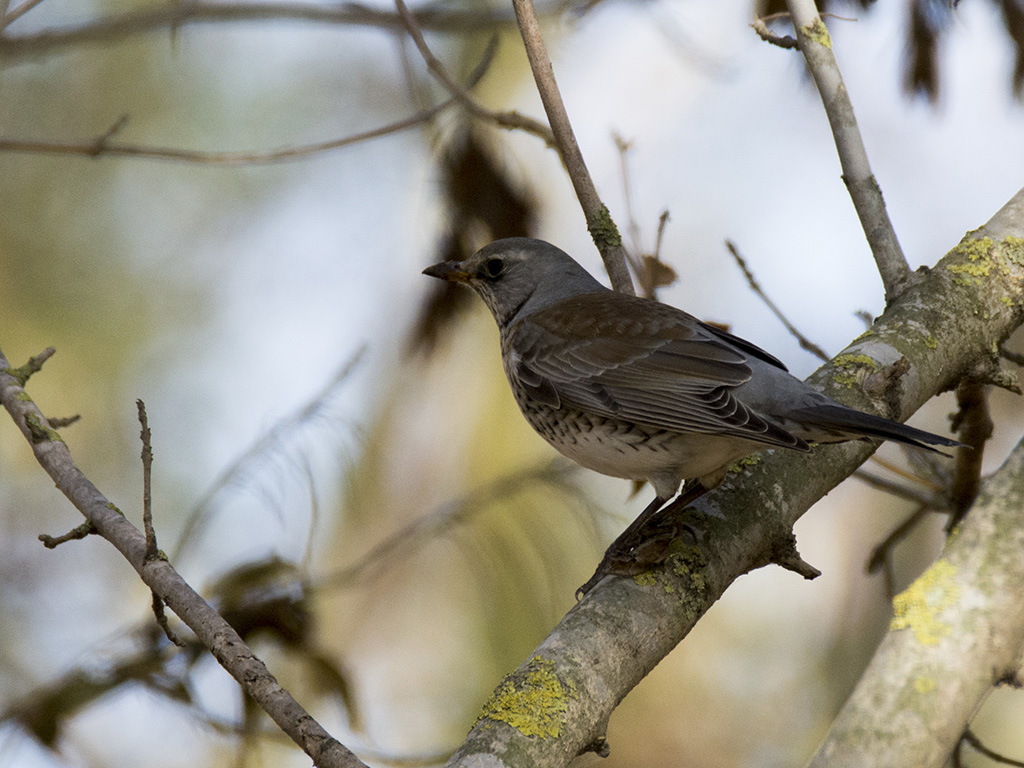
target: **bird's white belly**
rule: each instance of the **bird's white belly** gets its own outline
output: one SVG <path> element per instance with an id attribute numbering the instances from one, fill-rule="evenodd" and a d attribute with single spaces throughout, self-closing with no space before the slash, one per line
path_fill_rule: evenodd
<path id="1" fill-rule="evenodd" d="M 534 406 L 523 413 L 538 432 L 558 451 L 582 466 L 605 475 L 629 479 L 650 481 L 660 495 L 673 493 L 682 480 L 707 476 L 755 449 L 755 444 L 746 445 L 734 438 L 693 433 L 681 434 L 581 413 Z"/>

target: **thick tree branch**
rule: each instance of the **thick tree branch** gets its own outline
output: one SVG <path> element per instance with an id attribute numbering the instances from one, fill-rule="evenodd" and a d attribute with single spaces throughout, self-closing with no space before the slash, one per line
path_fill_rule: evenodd
<path id="1" fill-rule="evenodd" d="M 271 717 L 320 767 L 365 768 L 365 764 L 324 730 L 280 685 L 232 627 L 178 574 L 166 559 L 148 556 L 147 538 L 88 480 L 75 464 L 64 441 L 50 425 L 23 388 L 22 383 L 0 350 L 0 400 L 29 442 L 38 462 L 54 481 L 57 487 L 85 517 L 88 522 L 125 557 L 156 596 L 175 612 L 243 688 Z"/>
<path id="2" fill-rule="evenodd" d="M 1002 678 L 1018 669 L 1024 647 L 1024 568 L 1024 515 L 1024 441 L 1020 442 L 1002 467 L 984 483 L 982 493 L 938 560 L 894 601 L 895 614 L 889 631 L 809 767 L 857 765 L 861 768 L 908 766 L 940 768 L 948 758 L 986 694 Z"/>
<path id="3" fill-rule="evenodd" d="M 619 232 L 607 208 L 602 202 L 587 168 L 558 88 L 532 0 L 512 0 L 517 20 L 535 81 L 561 157 L 584 213 L 589 231 L 600 253 L 613 288 L 624 293 L 635 294 Z"/>
<path id="4" fill-rule="evenodd" d="M 827 29 L 819 16 L 813 0 L 786 0 L 799 45 L 822 100 L 833 134 L 843 172 L 843 177 L 875 260 L 884 286 L 886 303 L 892 301 L 911 281 L 912 275 L 885 207 L 881 192 L 872 172 L 855 117 L 853 108 L 832 49 L 832 42 Z"/>
<path id="5" fill-rule="evenodd" d="M 687 633 L 737 576 L 771 562 L 799 517 L 870 455 L 872 447 L 861 442 L 819 447 L 813 456 L 765 450 L 693 507 L 691 523 L 704 533 L 701 548 L 681 544 L 666 565 L 636 579 L 608 577 L 564 617 L 551 634 L 503 684 L 449 766 L 562 766 L 603 739 L 608 720 L 620 701 Z M 811 382 L 839 400 L 895 418 L 905 418 L 934 394 L 950 387 L 980 359 L 993 354 L 993 345 L 1024 323 L 1024 193 L 1022 189 L 987 225 L 969 235 L 886 310 L 870 330 L 810 378 Z"/>

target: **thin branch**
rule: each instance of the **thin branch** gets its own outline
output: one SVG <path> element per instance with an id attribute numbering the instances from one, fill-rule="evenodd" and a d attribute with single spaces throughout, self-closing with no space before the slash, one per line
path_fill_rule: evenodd
<path id="1" fill-rule="evenodd" d="M 947 532 L 951 532 L 963 519 L 980 490 L 985 444 L 993 434 L 994 426 L 989 410 L 987 389 L 982 379 L 971 376 L 961 381 L 956 390 L 958 411 L 952 425 L 953 430 L 959 433 L 959 439 L 970 448 L 956 451 L 956 462 L 950 492 L 952 513 L 947 524 Z"/>
<path id="2" fill-rule="evenodd" d="M 864 568 L 868 574 L 873 574 L 882 569 L 885 582 L 885 594 L 890 599 L 895 598 L 896 590 L 892 559 L 893 551 L 898 544 L 909 535 L 928 514 L 930 508 L 925 504 L 921 504 L 877 545 L 873 549 Z"/>
<path id="3" fill-rule="evenodd" d="M 530 484 L 537 483 L 559 486 L 565 484 L 567 476 L 578 469 L 577 465 L 560 459 L 556 459 L 501 477 L 481 488 L 471 492 L 462 498 L 450 501 L 431 513 L 417 518 L 376 545 L 357 561 L 324 576 L 311 585 L 312 589 L 346 588 L 366 575 L 371 568 L 385 565 L 385 561 L 403 548 L 439 535 L 459 524 L 467 521 L 494 501 L 507 499 L 528 489 Z"/>
<path id="4" fill-rule="evenodd" d="M 155 530 L 153 525 L 152 514 L 151 475 L 153 457 L 151 443 L 151 434 L 148 423 L 148 418 L 144 402 L 140 398 L 136 401 L 141 430 L 140 436 L 142 443 L 141 457 L 143 469 L 143 521 L 147 544 L 146 558 L 158 558 L 158 549 Z"/>
<path id="5" fill-rule="evenodd" d="M 613 133 L 612 137 L 619 154 L 623 196 L 626 209 L 627 221 L 627 230 L 632 241 L 632 248 L 634 252 L 639 253 L 643 251 L 640 226 L 635 213 L 632 185 L 629 164 L 629 153 L 632 148 L 632 142 L 617 133 Z M 637 265 L 634 259 L 631 264 L 636 271 Z"/>
<path id="6" fill-rule="evenodd" d="M 41 370 L 43 365 L 54 355 L 56 351 L 54 347 L 49 347 L 37 355 L 31 357 L 26 364 L 17 368 L 0 368 L 3 372 L 12 376 L 16 379 L 20 386 L 24 387 L 31 376 Z"/>
<path id="7" fill-rule="evenodd" d="M 587 168 L 559 91 L 532 0 L 513 0 L 516 17 L 534 78 L 561 157 L 584 213 L 589 231 L 599 251 L 614 289 L 629 294 L 635 294 L 619 232 L 607 208 L 602 202 Z"/>
<path id="8" fill-rule="evenodd" d="M 981 754 L 1002 765 L 1007 765 L 1016 768 L 1024 768 L 1024 761 L 1012 759 L 1002 755 L 987 747 L 969 727 L 963 732 L 962 741 L 968 744 L 975 750 Z"/>
<path id="9" fill-rule="evenodd" d="M 738 249 L 732 241 L 726 239 L 725 243 L 727 248 L 734 258 L 744 275 L 750 288 L 763 302 L 797 340 L 801 347 L 810 352 L 823 361 L 829 361 L 829 356 L 822 348 L 807 338 L 789 321 L 777 306 L 767 295 L 757 281 Z"/>
<path id="10" fill-rule="evenodd" d="M 1016 365 L 1024 367 L 1024 354 L 1019 353 L 1006 349 L 1005 344 L 1004 344 L 999 347 L 999 354 L 1000 356 Z"/>
<path id="11" fill-rule="evenodd" d="M 919 491 L 905 484 L 893 481 L 862 469 L 858 469 L 852 476 L 871 486 L 882 491 L 940 512 L 949 512 L 949 502 L 944 492 L 938 490 L 924 491 Z M 883 462 L 875 456 L 872 460 L 877 461 L 884 466 L 891 466 L 887 462 Z M 901 476 L 908 477 L 907 473 L 900 472 Z M 916 476 L 910 476 L 917 480 Z"/>
<path id="12" fill-rule="evenodd" d="M 0 139 L 0 152 L 17 152 L 41 154 L 75 155 L 93 158 L 112 156 L 132 157 L 218 166 L 240 166 L 263 165 L 298 160 L 339 148 L 409 129 L 429 120 L 455 103 L 457 99 L 452 97 L 432 108 L 386 126 L 339 139 L 266 152 L 189 150 L 170 147 L 151 146 L 105 140 L 103 136 L 82 142 L 63 142 L 15 139 Z"/>
<path id="13" fill-rule="evenodd" d="M 800 47 L 821 97 L 833 134 L 843 172 L 843 177 L 873 255 L 885 289 L 886 303 L 892 301 L 911 281 L 912 275 L 885 207 L 880 189 L 872 173 L 851 103 L 832 49 L 832 40 L 812 0 L 786 0 Z"/>
<path id="14" fill-rule="evenodd" d="M 84 156 L 94 158 L 110 156 L 123 156 L 220 166 L 252 166 L 294 161 L 410 129 L 430 120 L 459 101 L 458 96 L 452 96 L 435 106 L 393 123 L 339 139 L 258 153 L 243 151 L 206 151 L 139 145 L 109 140 L 125 125 L 126 117 L 122 116 L 106 131 L 97 138 L 81 142 L 57 142 L 0 138 L 0 151 Z M 471 88 L 478 83 L 492 61 L 493 47 L 489 47 L 484 58 L 468 78 L 467 87 Z"/>
<path id="15" fill-rule="evenodd" d="M 16 60 L 32 56 L 38 56 L 90 43 L 107 43 L 158 30 L 179 28 L 198 23 L 270 22 L 289 20 L 347 26 L 371 27 L 389 31 L 400 31 L 404 26 L 397 14 L 354 2 L 334 4 L 313 4 L 278 2 L 206 2 L 202 0 L 179 0 L 158 7 L 113 14 L 75 26 L 45 29 L 37 32 L 0 37 L 0 59 Z M 453 33 L 494 30 L 514 21 L 506 9 L 480 6 L 465 10 L 439 6 L 415 12 L 420 28 Z"/>
<path id="16" fill-rule="evenodd" d="M 623 192 L 627 214 L 627 228 L 632 244 L 633 254 L 626 253 L 627 260 L 638 282 L 640 295 L 646 298 L 656 298 L 657 287 L 672 284 L 677 278 L 677 274 L 669 265 L 659 259 L 663 235 L 669 218 L 668 210 L 663 211 L 659 218 L 653 253 L 647 253 L 643 247 L 640 225 L 635 213 L 629 166 L 629 154 L 632 144 L 617 133 L 612 136 L 619 153 Z"/>
<path id="17" fill-rule="evenodd" d="M 38 538 L 46 548 L 53 549 L 60 545 L 69 541 L 83 539 L 89 535 L 98 533 L 90 521 L 86 521 L 68 532 L 59 536 L 54 537 L 47 534 L 39 534 Z"/>
<path id="18" fill-rule="evenodd" d="M 59 489 L 96 529 L 108 541 L 129 561 L 149 588 L 189 626 L 204 645 L 245 690 L 298 745 L 322 768 L 366 766 L 355 755 L 326 732 L 275 679 L 233 628 L 162 558 L 149 558 L 146 538 L 85 476 L 75 464 L 66 445 L 46 423 L 45 418 L 9 370 L 8 362 L 0 350 L 0 400 L 28 441 L 37 460 Z M 30 420 L 37 423 L 36 429 L 30 426 Z"/>
<path id="19" fill-rule="evenodd" d="M 12 10 L 6 10 L 0 24 L 0 29 L 4 29 L 16 20 L 39 5 L 44 0 L 25 0 L 27 1 Z M 6 6 L 7 0 L 4 0 Z"/>
<path id="20" fill-rule="evenodd" d="M 141 458 L 143 469 L 143 524 L 146 540 L 146 561 L 167 559 L 159 550 L 152 516 L 152 491 L 151 480 L 153 456 L 152 452 L 151 437 L 145 405 L 139 398 L 136 402 L 140 424 L 142 445 Z M 158 624 L 170 642 L 179 647 L 186 647 L 186 643 L 172 631 L 166 615 L 164 602 L 155 591 L 152 591 L 152 610 Z"/>
<path id="21" fill-rule="evenodd" d="M 766 18 L 756 18 L 750 25 L 760 38 L 764 41 L 784 49 L 794 49 L 799 47 L 796 39 L 790 36 L 777 35 L 769 30 Z M 777 13 L 772 16 L 778 16 Z"/>
<path id="22" fill-rule="evenodd" d="M 510 130 L 523 130 L 540 138 L 551 148 L 555 148 L 555 140 L 549 127 L 534 119 L 515 112 L 498 112 L 487 109 L 474 100 L 467 91 L 450 76 L 444 66 L 431 52 L 416 21 L 415 17 L 402 0 L 395 0 L 396 8 L 404 24 L 406 29 L 434 77 L 474 116 Z M 485 59 L 492 59 L 494 47 L 498 42 L 498 36 L 492 36 Z"/>

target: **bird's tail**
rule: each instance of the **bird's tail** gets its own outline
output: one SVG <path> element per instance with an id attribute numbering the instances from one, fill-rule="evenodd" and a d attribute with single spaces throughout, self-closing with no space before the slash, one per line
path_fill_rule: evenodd
<path id="1" fill-rule="evenodd" d="M 963 443 L 881 417 L 838 405 L 820 405 L 788 413 L 786 417 L 804 424 L 816 434 L 820 428 L 822 434 L 811 438 L 814 442 L 823 443 L 862 438 L 890 440 L 948 456 L 932 446 L 965 447 Z"/>

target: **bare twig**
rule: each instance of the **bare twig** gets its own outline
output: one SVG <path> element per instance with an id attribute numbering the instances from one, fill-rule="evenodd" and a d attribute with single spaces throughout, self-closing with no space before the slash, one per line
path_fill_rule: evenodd
<path id="1" fill-rule="evenodd" d="M 1024 354 L 1019 353 L 1006 349 L 1005 344 L 1000 346 L 999 351 L 1000 356 L 1016 365 L 1024 367 Z"/>
<path id="2" fill-rule="evenodd" d="M 53 549 L 62 544 L 68 541 L 79 540 L 97 532 L 91 522 L 87 521 L 59 536 L 54 537 L 47 534 L 40 534 L 38 538 L 46 548 Z"/>
<path id="3" fill-rule="evenodd" d="M 944 484 L 940 483 L 899 466 L 876 454 L 872 455 L 872 462 L 901 478 L 910 482 L 928 489 L 938 494 L 945 494 L 947 489 Z M 935 508 L 948 509 L 948 502 Z"/>
<path id="4" fill-rule="evenodd" d="M 142 443 L 141 457 L 143 469 L 143 521 L 147 544 L 147 558 L 154 558 L 158 556 L 158 550 L 152 518 L 151 474 L 153 457 L 151 443 L 151 434 L 148 423 L 148 418 L 144 402 L 140 398 L 136 401 L 141 430 L 140 436 Z"/>
<path id="5" fill-rule="evenodd" d="M 926 504 L 922 504 L 892 531 L 872 550 L 865 568 L 868 574 L 873 574 L 882 569 L 885 582 L 885 592 L 889 600 L 896 595 L 895 577 L 892 565 L 892 551 L 926 516 L 930 509 Z"/>
<path id="6" fill-rule="evenodd" d="M 493 482 L 461 498 L 449 502 L 430 514 L 421 516 L 379 543 L 357 561 L 319 579 L 312 587 L 316 589 L 345 588 L 366 575 L 371 568 L 385 565 L 386 559 L 402 548 L 438 535 L 467 520 L 487 507 L 489 503 L 523 492 L 533 483 L 548 484 L 556 486 L 564 485 L 568 476 L 577 470 L 577 466 L 561 459 L 556 459 L 498 478 Z"/>
<path id="7" fill-rule="evenodd" d="M 977 737 L 970 728 L 967 728 L 962 735 L 962 741 L 968 744 L 975 750 L 981 754 L 1002 765 L 1012 766 L 1016 768 L 1024 768 L 1024 761 L 1012 759 L 1000 754 L 989 748 Z"/>
<path id="8" fill-rule="evenodd" d="M 111 156 L 133 157 L 220 166 L 263 165 L 298 160 L 329 151 L 412 128 L 431 119 L 458 101 L 453 97 L 432 108 L 386 126 L 339 139 L 264 152 L 190 150 L 110 141 L 102 137 L 82 142 L 63 142 L 15 139 L 0 139 L 0 152 L 19 152 L 41 154 L 77 155 L 93 158 Z"/>
<path id="9" fill-rule="evenodd" d="M 322 768 L 341 765 L 345 768 L 366 767 L 356 756 L 326 732 L 275 679 L 233 628 L 199 595 L 191 588 L 164 558 L 148 558 L 146 537 L 121 514 L 76 466 L 67 447 L 59 437 L 48 433 L 45 418 L 9 370 L 8 362 L 0 351 L 0 401 L 29 441 L 36 459 L 62 492 L 106 540 L 110 541 L 138 572 L 144 583 L 190 627 L 204 645 L 285 732 Z M 41 426 L 43 434 L 29 426 L 30 417 Z"/>
<path id="10" fill-rule="evenodd" d="M 752 291 L 761 298 L 764 303 L 796 339 L 802 348 L 810 352 L 823 361 L 829 361 L 829 356 L 819 346 L 806 337 L 789 321 L 777 306 L 767 295 L 759 284 L 732 240 L 725 240 L 726 246 L 743 273 Z"/>
<path id="11" fill-rule="evenodd" d="M 780 537 L 772 554 L 771 562 L 800 575 L 807 580 L 812 580 L 821 576 L 821 571 L 803 559 L 797 548 L 795 534 L 790 531 Z"/>
<path id="12" fill-rule="evenodd" d="M 833 134 L 843 172 L 843 177 L 872 252 L 884 286 L 886 302 L 890 302 L 910 283 L 912 275 L 885 207 L 880 189 L 872 173 L 850 100 L 834 55 L 830 35 L 818 13 L 813 0 L 786 0 L 800 47 L 821 97 Z"/>
<path id="13" fill-rule="evenodd" d="M 764 41 L 784 49 L 793 49 L 798 47 L 798 43 L 796 39 L 790 36 L 777 35 L 769 30 L 765 18 L 756 18 L 751 24 L 751 26 L 760 38 Z"/>
<path id="14" fill-rule="evenodd" d="M 627 230 L 632 241 L 632 250 L 637 253 L 642 252 L 642 242 L 640 226 L 635 213 L 629 163 L 629 152 L 632 148 L 632 142 L 626 139 L 618 133 L 614 133 L 612 137 L 619 153 L 620 168 L 627 219 Z M 631 261 L 635 271 L 637 266 L 636 261 Z"/>
<path id="15" fill-rule="evenodd" d="M 671 267 L 660 259 L 660 252 L 663 235 L 669 218 L 668 210 L 664 211 L 659 217 L 654 250 L 648 255 L 643 246 L 641 228 L 635 212 L 629 166 L 629 152 L 632 144 L 618 134 L 613 134 L 613 139 L 619 152 L 624 199 L 627 212 L 627 228 L 632 244 L 632 254 L 627 253 L 626 257 L 639 285 L 639 294 L 646 298 L 656 298 L 657 287 L 670 284 L 676 279 L 677 275 Z"/>
<path id="16" fill-rule="evenodd" d="M 557 147 L 584 213 L 589 231 L 600 253 L 614 290 L 630 294 L 635 294 L 619 232 L 607 208 L 601 200 L 587 168 L 558 89 L 550 59 L 547 53 L 532 0 L 512 0 L 517 20 L 537 87 L 556 141 Z"/>
<path id="17" fill-rule="evenodd" d="M 112 42 L 152 31 L 177 28 L 198 23 L 271 22 L 287 20 L 337 25 L 372 27 L 390 31 L 400 31 L 404 25 L 397 14 L 355 2 L 338 4 L 240 1 L 210 2 L 203 0 L 181 0 L 156 7 L 110 15 L 74 26 L 44 29 L 37 32 L 0 37 L 0 59 L 14 60 L 51 53 L 88 43 Z M 420 28 L 453 33 L 490 30 L 512 23 L 513 19 L 506 9 L 479 5 L 465 10 L 437 6 L 415 12 Z"/>
<path id="18" fill-rule="evenodd" d="M 550 147 L 555 148 L 555 140 L 549 127 L 534 119 L 515 112 L 498 112 L 487 109 L 474 100 L 467 91 L 450 76 L 441 62 L 433 55 L 426 42 L 413 14 L 402 0 L 395 0 L 396 9 L 409 34 L 431 72 L 460 103 L 473 115 L 504 128 L 512 130 L 523 130 L 540 138 Z M 484 56 L 488 60 L 492 58 L 494 49 L 498 42 L 498 36 L 493 36 L 489 44 L 488 53 Z"/>
<path id="19" fill-rule="evenodd" d="M 31 376 L 41 370 L 46 361 L 55 354 L 56 350 L 52 347 L 48 347 L 42 352 L 37 355 L 31 357 L 26 364 L 15 369 L 12 368 L 0 369 L 12 376 L 18 381 L 19 385 L 23 387 Z"/>
<path id="20" fill-rule="evenodd" d="M 928 485 L 929 491 L 919 491 L 912 487 L 905 484 L 896 482 L 859 468 L 852 476 L 879 490 L 921 505 L 925 505 L 931 509 L 942 512 L 949 512 L 949 502 L 944 492 L 932 488 Z M 887 468 L 891 466 L 888 462 L 877 460 L 881 465 Z M 901 471 L 900 475 L 908 479 L 907 474 Z M 908 476 L 914 480 L 921 479 L 914 476 Z"/>
<path id="21" fill-rule="evenodd" d="M 159 550 L 152 516 L 152 504 L 151 481 L 153 453 L 152 452 L 151 437 L 145 405 L 142 399 L 137 399 L 137 407 L 141 430 L 140 434 L 142 445 L 141 457 L 143 469 L 143 524 L 146 541 L 146 561 L 167 559 Z M 152 591 L 152 609 L 157 622 L 170 642 L 179 647 L 186 647 L 186 643 L 174 633 L 170 627 L 164 608 L 165 604 L 156 591 Z"/>
<path id="22" fill-rule="evenodd" d="M 28 0 L 12 10 L 6 10 L 9 6 L 7 0 L 4 0 L 5 11 L 0 22 L 0 29 L 5 28 L 19 18 L 39 5 L 44 0 Z"/>
<path id="23" fill-rule="evenodd" d="M 81 419 L 81 414 L 76 414 L 69 417 L 52 417 L 48 419 L 49 424 L 55 429 L 59 429 L 75 423 Z"/>
<path id="24" fill-rule="evenodd" d="M 262 165 L 299 160 L 315 155 L 410 129 L 430 120 L 459 101 L 459 97 L 453 96 L 433 107 L 393 123 L 338 139 L 266 152 L 226 151 L 204 151 L 140 145 L 109 140 L 124 124 L 125 117 L 119 118 L 111 128 L 95 139 L 78 142 L 57 142 L 30 140 L 0 139 L 0 151 L 76 155 L 88 157 L 123 156 L 220 166 Z M 489 46 L 487 54 L 468 79 L 467 87 L 472 87 L 479 82 L 492 60 L 493 49 Z"/>

